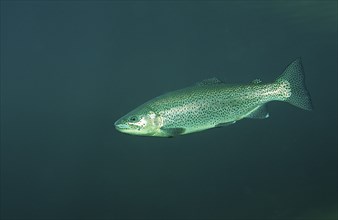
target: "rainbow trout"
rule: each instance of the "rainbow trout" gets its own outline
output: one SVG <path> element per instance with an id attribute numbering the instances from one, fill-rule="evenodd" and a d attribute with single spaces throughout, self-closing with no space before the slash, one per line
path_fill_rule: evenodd
<path id="1" fill-rule="evenodd" d="M 290 64 L 276 81 L 271 83 L 263 83 L 259 80 L 255 80 L 251 83 L 247 84 L 227 84 L 215 78 L 207 79 L 200 82 L 190 87 L 170 92 L 152 99 L 133 110 L 115 122 L 116 129 L 121 132 L 133 135 L 165 137 L 172 137 L 202 131 L 207 129 L 225 126 L 232 124 L 244 118 L 264 119 L 269 117 L 266 107 L 267 103 L 273 101 L 281 101 L 289 103 L 297 107 L 307 110 L 312 110 L 312 105 L 310 97 L 305 85 L 303 68 L 299 57 Z"/>

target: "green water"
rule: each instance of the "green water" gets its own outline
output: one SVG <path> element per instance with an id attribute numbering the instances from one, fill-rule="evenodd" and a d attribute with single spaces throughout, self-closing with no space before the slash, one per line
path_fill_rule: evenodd
<path id="1" fill-rule="evenodd" d="M 20 219 L 24 220 L 69 219 L 201 219 L 324 220 L 337 219 L 337 7 L 336 1 L 146 1 L 1 1 L 1 156 L 0 219 Z M 230 126 L 175 138 L 166 139 L 129 136 L 115 130 L 113 124 L 118 118 L 149 99 L 166 92 L 185 87 L 207 78 L 215 77 L 230 83 L 244 83 L 259 78 L 264 82 L 271 81 L 281 74 L 286 66 L 297 57 L 302 57 L 308 89 L 312 97 L 314 108 L 312 112 L 303 111 L 285 103 L 274 102 L 268 105 L 271 118 L 264 120 L 244 120 Z"/>

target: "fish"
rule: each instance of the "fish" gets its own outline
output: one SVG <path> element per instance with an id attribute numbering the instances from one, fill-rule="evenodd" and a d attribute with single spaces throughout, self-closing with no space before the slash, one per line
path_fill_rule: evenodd
<path id="1" fill-rule="evenodd" d="M 116 129 L 120 132 L 132 135 L 159 137 L 173 137 L 202 131 L 213 128 L 217 128 L 227 126 L 233 124 L 242 119 L 265 119 L 269 117 L 267 109 L 267 103 L 274 101 L 280 101 L 288 103 L 302 109 L 311 111 L 313 107 L 310 95 L 306 87 L 303 66 L 300 58 L 297 58 L 285 68 L 283 72 L 274 82 L 264 83 L 258 79 L 246 84 L 232 84 L 226 83 L 216 78 L 206 79 L 188 87 L 163 94 L 148 101 L 136 108 L 119 119 L 114 124 Z"/>

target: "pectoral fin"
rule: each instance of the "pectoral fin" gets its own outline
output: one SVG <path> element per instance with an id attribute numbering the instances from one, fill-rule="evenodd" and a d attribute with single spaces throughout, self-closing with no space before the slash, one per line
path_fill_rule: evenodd
<path id="1" fill-rule="evenodd" d="M 185 128 L 161 128 L 162 132 L 166 134 L 166 136 L 171 137 L 177 136 L 183 134 L 185 132 Z"/>

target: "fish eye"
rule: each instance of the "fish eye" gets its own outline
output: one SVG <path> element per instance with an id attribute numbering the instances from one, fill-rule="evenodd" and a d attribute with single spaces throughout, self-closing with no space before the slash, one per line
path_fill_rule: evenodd
<path id="1" fill-rule="evenodd" d="M 128 119 L 132 122 L 138 121 L 136 120 L 138 119 L 137 116 L 132 116 Z"/>

